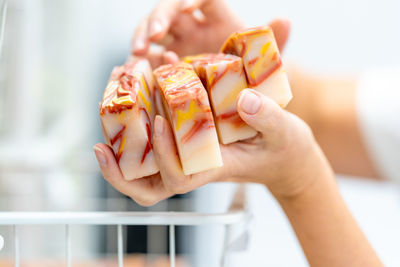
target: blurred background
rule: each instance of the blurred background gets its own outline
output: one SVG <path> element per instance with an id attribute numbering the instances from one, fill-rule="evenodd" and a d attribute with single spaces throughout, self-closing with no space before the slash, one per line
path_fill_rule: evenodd
<path id="1" fill-rule="evenodd" d="M 151 11 L 157 1 L 119 0 L 9 0 L 0 61 L 0 211 L 28 210 L 32 211 L 129 210 L 189 210 L 213 212 L 222 211 L 227 208 L 234 186 L 227 184 L 209 185 L 191 194 L 145 209 L 119 194 L 104 181 L 99 171 L 92 148 L 95 143 L 103 141 L 98 114 L 98 104 L 113 66 L 123 63 L 130 50 L 131 36 L 138 22 Z M 400 2 L 396 0 L 303 0 L 255 1 L 228 0 L 235 11 L 251 26 L 264 24 L 275 17 L 283 16 L 291 19 L 293 30 L 284 57 L 288 61 L 322 73 L 358 73 L 369 67 L 400 65 L 400 37 L 398 33 Z M 345 198 L 356 218 L 387 266 L 400 266 L 400 191 L 397 184 L 339 176 L 339 183 Z M 262 234 L 250 237 L 247 247 L 230 255 L 231 266 L 307 266 L 306 260 L 286 219 L 273 199 L 264 188 L 252 185 L 249 200 L 253 217 L 251 227 L 262 230 Z M 178 254 L 193 266 L 218 266 L 222 245 L 223 234 L 219 226 L 207 226 L 194 229 L 178 228 Z M 116 245 L 115 230 L 107 227 L 74 227 L 73 232 L 73 259 L 84 260 L 115 257 Z M 26 227 L 22 229 L 22 259 L 63 259 L 63 227 Z M 167 227 L 148 226 L 127 228 L 128 241 L 125 249 L 130 253 L 145 253 L 150 260 L 168 252 Z M 0 234 L 6 239 L 6 246 L 0 253 L 0 264 L 12 255 L 12 248 L 7 243 L 12 229 L 0 226 Z"/>

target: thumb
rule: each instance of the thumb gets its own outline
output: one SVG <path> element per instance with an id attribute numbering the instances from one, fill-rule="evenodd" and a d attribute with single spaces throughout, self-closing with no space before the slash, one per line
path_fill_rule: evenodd
<path id="1" fill-rule="evenodd" d="M 286 127 L 288 119 L 284 110 L 270 98 L 265 96 L 259 92 L 252 89 L 243 89 L 237 99 L 237 109 L 240 116 L 249 126 L 262 133 L 263 137 L 267 142 L 277 144 L 281 141 L 283 136 L 285 136 Z"/>

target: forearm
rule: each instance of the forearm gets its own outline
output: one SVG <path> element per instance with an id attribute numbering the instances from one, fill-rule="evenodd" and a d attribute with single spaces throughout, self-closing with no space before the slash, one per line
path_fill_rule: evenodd
<path id="1" fill-rule="evenodd" d="M 379 175 L 374 167 L 373 163 L 368 154 L 363 140 L 359 125 L 356 107 L 356 93 L 357 81 L 355 77 L 349 76 L 325 76 L 312 74 L 302 71 L 297 68 L 291 68 L 290 73 L 290 77 L 294 98 L 287 108 L 292 112 L 299 116 L 310 125 L 319 144 L 336 172 L 345 174 L 369 177 L 379 177 Z"/>
<path id="2" fill-rule="evenodd" d="M 321 151 L 319 152 L 321 157 L 314 167 L 314 175 L 318 175 L 318 178 L 304 190 L 296 196 L 290 198 L 277 196 L 277 199 L 285 212 L 293 227 L 309 262 L 311 266 L 381 266 L 382 264 L 347 208 L 339 192 L 332 172 Z"/>

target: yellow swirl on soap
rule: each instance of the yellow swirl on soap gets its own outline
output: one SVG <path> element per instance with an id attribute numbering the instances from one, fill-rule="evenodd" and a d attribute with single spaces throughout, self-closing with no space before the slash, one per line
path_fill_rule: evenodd
<path id="1" fill-rule="evenodd" d="M 203 111 L 194 101 L 190 101 L 189 107 L 187 111 L 179 110 L 177 110 L 176 114 L 177 118 L 176 125 L 176 130 L 179 130 L 182 124 L 183 123 L 187 120 L 193 120 L 195 115 L 195 114 L 199 113 Z"/>

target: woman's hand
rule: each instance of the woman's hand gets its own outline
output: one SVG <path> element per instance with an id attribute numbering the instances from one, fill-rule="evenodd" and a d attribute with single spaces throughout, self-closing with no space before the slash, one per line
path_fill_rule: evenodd
<path id="1" fill-rule="evenodd" d="M 118 190 L 142 205 L 148 206 L 176 194 L 186 193 L 208 183 L 222 181 L 247 182 L 254 182 L 266 185 L 275 196 L 288 197 L 298 194 L 316 178 L 319 170 L 324 168 L 330 170 L 329 166 L 314 140 L 312 133 L 304 122 L 294 115 L 280 108 L 277 104 L 267 97 L 251 89 L 246 89 L 238 96 L 237 107 L 239 114 L 244 121 L 260 132 L 257 136 L 251 139 L 227 145 L 221 145 L 221 151 L 224 163 L 223 167 L 191 175 L 184 175 L 180 163 L 172 131 L 167 120 L 158 115 L 155 119 L 153 141 L 153 147 L 156 161 L 160 169 L 160 174 L 131 181 L 125 181 L 116 162 L 111 148 L 104 144 L 97 144 L 94 148 L 103 174 L 106 180 Z"/>
<path id="2" fill-rule="evenodd" d="M 217 53 L 225 40 L 231 33 L 245 28 L 245 25 L 223 0 L 161 0 L 154 9 L 151 14 L 142 21 L 137 28 L 132 41 L 132 53 L 137 56 L 145 56 L 154 68 L 162 64 L 173 62 L 178 60 L 178 56 L 201 53 Z M 278 46 L 282 50 L 289 36 L 290 24 L 288 20 L 282 19 L 275 19 L 270 24 L 274 31 Z M 159 44 L 156 46 L 151 46 L 152 43 Z M 198 15 L 200 10 L 201 18 Z"/>
<path id="3" fill-rule="evenodd" d="M 160 116 L 156 116 L 153 142 L 156 161 L 160 168 L 160 174 L 128 182 L 123 179 L 111 149 L 104 144 L 96 145 L 95 150 L 103 175 L 116 189 L 129 196 L 142 205 L 151 205 L 176 193 L 185 193 L 207 183 L 219 181 L 254 182 L 266 185 L 277 200 L 286 214 L 295 232 L 311 266 L 382 266 L 381 262 L 349 211 L 340 195 L 333 173 L 323 154 L 316 143 L 308 126 L 296 116 L 282 109 L 269 98 L 253 90 L 246 89 L 238 96 L 237 107 L 240 116 L 248 124 L 260 132 L 257 136 L 248 140 L 221 146 L 224 166 L 216 169 L 188 176 L 183 174 L 177 154 L 172 133 L 167 121 Z"/>
<path id="4" fill-rule="evenodd" d="M 244 23 L 237 17 L 226 3 L 222 0 L 161 0 L 154 9 L 149 16 L 142 21 L 136 30 L 133 40 L 132 48 L 134 55 L 145 55 L 151 42 L 157 43 L 163 45 L 165 49 L 173 51 L 179 56 L 204 52 L 217 52 L 225 39 L 234 31 L 244 28 Z M 202 11 L 200 17 L 199 14 L 198 10 Z"/>

